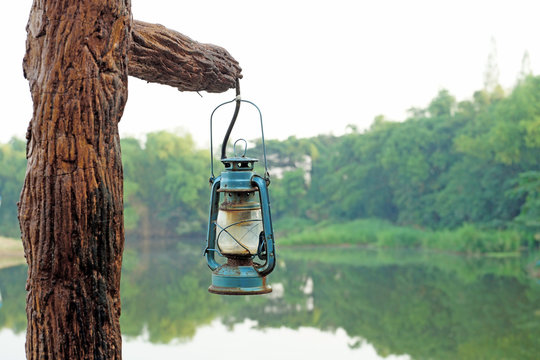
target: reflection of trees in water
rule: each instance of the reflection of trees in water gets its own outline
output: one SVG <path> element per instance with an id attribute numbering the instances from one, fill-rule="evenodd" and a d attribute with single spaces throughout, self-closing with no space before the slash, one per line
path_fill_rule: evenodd
<path id="1" fill-rule="evenodd" d="M 299 276 L 295 283 L 285 284 L 285 302 L 289 303 L 287 293 L 292 284 L 293 291 L 306 275 L 313 279 L 313 289 L 314 309 L 297 312 L 294 308 L 277 316 L 257 316 L 256 312 L 246 315 L 259 321 L 260 326 L 279 327 L 286 323 L 288 327 L 312 326 L 328 330 L 344 328 L 350 336 L 358 336 L 373 344 L 380 355 L 408 353 L 414 358 L 456 359 L 501 358 L 534 359 L 540 351 L 540 328 L 539 319 L 540 287 L 525 278 L 519 269 L 514 277 L 508 275 L 507 268 L 491 270 L 507 274 L 499 276 L 489 274 L 484 266 L 477 267 L 478 276 L 473 276 L 470 270 L 459 273 L 434 263 L 430 266 L 413 264 L 403 265 L 360 266 L 331 264 L 316 262 L 289 261 L 287 265 L 287 272 Z M 502 266 L 508 266 L 512 262 L 501 261 Z"/>
<path id="2" fill-rule="evenodd" d="M 25 288 L 27 272 L 27 266 L 18 266 L 0 270 L 0 290 L 2 294 L 2 303 L 0 309 L 0 330 L 4 328 L 10 328 L 16 333 L 24 331 L 26 328 L 26 314 L 25 310 L 26 302 L 26 293 Z"/>
<path id="3" fill-rule="evenodd" d="M 381 259 L 375 254 L 362 255 L 349 250 L 326 254 L 324 262 L 315 260 L 316 256 L 307 256 L 310 260 L 298 260 L 295 255 L 280 257 L 284 260 L 269 279 L 277 290 L 271 296 L 227 297 L 212 295 L 207 292 L 211 276 L 198 249 L 182 248 L 178 250 L 146 254 L 147 261 L 141 261 L 141 255 L 129 251 L 125 253 L 122 286 L 123 313 L 121 319 L 123 334 L 130 336 L 140 335 L 146 328 L 151 342 L 167 342 L 176 338 L 191 338 L 198 327 L 219 318 L 230 327 L 249 318 L 258 321 L 258 327 L 314 327 L 324 330 L 345 329 L 349 336 L 364 339 L 375 346 L 380 355 L 408 353 L 414 358 L 469 359 L 534 358 L 540 351 L 540 286 L 524 276 L 524 267 L 519 259 L 495 260 L 470 260 L 454 257 L 432 255 L 431 264 L 428 257 L 418 255 L 415 259 L 402 256 L 392 259 L 386 252 Z M 0 286 L 5 299 L 0 314 L 0 328 L 8 327 L 21 332 L 25 326 L 25 267 L 0 270 Z"/>
<path id="4" fill-rule="evenodd" d="M 217 317 L 218 303 L 219 298 L 210 296 L 207 291 L 208 281 L 206 272 L 201 271 L 203 258 L 200 249 L 192 250 L 183 248 L 181 251 L 163 252 L 155 254 L 146 254 L 146 261 L 139 262 L 140 258 L 136 253 L 128 252 L 125 256 L 125 264 L 121 287 L 123 313 L 121 317 L 121 327 L 124 335 L 135 336 L 142 334 L 143 329 L 147 329 L 150 342 L 167 342 L 176 338 L 191 338 L 195 333 L 197 327 L 209 323 Z M 138 264 L 143 264 L 144 271 L 139 271 Z"/>

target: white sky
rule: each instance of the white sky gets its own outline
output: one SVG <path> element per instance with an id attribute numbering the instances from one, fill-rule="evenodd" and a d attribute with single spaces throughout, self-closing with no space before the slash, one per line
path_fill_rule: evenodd
<path id="1" fill-rule="evenodd" d="M 348 124 L 355 124 L 361 129 L 368 127 L 376 115 L 383 114 L 391 120 L 403 120 L 409 107 L 425 107 L 441 88 L 446 88 L 459 100 L 470 98 L 473 92 L 483 87 L 483 77 L 492 37 L 496 39 L 501 83 L 506 89 L 512 87 L 520 70 L 523 53 L 528 50 L 535 75 L 540 70 L 540 0 L 481 1 L 469 0 L 436 1 L 404 0 L 355 1 L 335 0 L 318 1 L 282 0 L 266 1 L 230 0 L 183 1 L 173 0 L 132 0 L 133 18 L 158 23 L 183 33 L 198 41 L 217 44 L 226 48 L 242 65 L 244 78 L 241 83 L 243 98 L 257 103 L 263 112 L 266 138 L 285 138 L 291 135 L 302 137 L 325 133 L 342 134 Z M 130 77 L 128 103 L 120 127 L 121 134 L 140 136 L 144 133 L 163 129 L 172 130 L 180 129 L 192 133 L 201 146 L 208 146 L 209 116 L 215 106 L 234 97 L 233 89 L 225 94 L 183 93 L 165 86 L 152 84 Z M 0 34 L 2 44 L 0 97 L 1 101 L 0 142 L 4 142 L 14 135 L 23 137 L 31 115 L 32 107 L 27 83 L 22 74 L 22 59 L 25 48 L 25 28 L 32 0 L 17 0 L 5 5 L 0 17 Z M 258 137 L 256 112 L 243 108 L 237 127 L 237 137 Z M 224 125 L 216 128 L 215 136 L 220 139 L 233 110 L 232 106 L 221 110 L 215 121 Z"/>

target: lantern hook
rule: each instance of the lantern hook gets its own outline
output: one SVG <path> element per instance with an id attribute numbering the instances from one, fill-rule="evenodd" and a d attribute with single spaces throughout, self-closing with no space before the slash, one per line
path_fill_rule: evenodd
<path id="1" fill-rule="evenodd" d="M 233 147 L 235 157 L 245 157 L 246 156 L 247 148 L 248 144 L 246 140 L 242 138 L 238 139 L 237 139 L 234 144 Z M 238 155 L 238 151 L 237 153 L 236 147 L 237 143 L 241 141 L 245 142 L 244 143 L 244 148 L 243 153 L 239 156 Z"/>

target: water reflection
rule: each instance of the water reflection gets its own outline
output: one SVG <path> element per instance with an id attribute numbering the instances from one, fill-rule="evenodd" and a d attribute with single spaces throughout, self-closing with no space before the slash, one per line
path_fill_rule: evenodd
<path id="1" fill-rule="evenodd" d="M 249 320 L 227 327 L 219 319 L 198 328 L 195 336 L 188 341 L 174 340 L 166 345 L 149 343 L 145 334 L 135 339 L 124 339 L 123 355 L 126 360 L 148 359 L 148 354 L 152 353 L 153 357 L 161 359 L 177 358 L 194 359 L 205 359 L 214 357 L 225 360 L 235 360 L 242 357 L 255 357 L 259 360 L 273 360 L 277 358 L 286 359 L 296 358 L 300 353 L 315 359 L 337 358 L 341 360 L 356 359 L 370 359 L 375 360 L 381 358 L 370 344 L 364 343 L 359 347 L 353 348 L 348 345 L 358 340 L 352 339 L 341 329 L 332 333 L 313 328 L 301 328 L 294 330 L 286 328 L 272 329 L 257 329 L 257 323 Z M 386 360 L 407 360 L 409 356 L 391 356 Z"/>
<path id="2" fill-rule="evenodd" d="M 312 345 L 333 344 L 333 354 L 350 352 L 357 349 L 356 356 L 371 349 L 381 356 L 409 354 L 411 358 L 456 359 L 535 359 L 540 350 L 540 287 L 531 275 L 531 266 L 538 255 L 502 259 L 486 258 L 472 258 L 423 252 L 369 251 L 355 248 L 281 249 L 280 263 L 270 278 L 275 290 L 271 295 L 251 297 L 227 297 L 212 295 L 207 292 L 211 277 L 198 247 L 180 246 L 171 250 L 140 253 L 132 249 L 126 250 L 122 280 L 122 330 L 126 337 L 125 350 L 142 342 L 157 344 L 155 348 L 179 346 L 186 351 L 211 338 L 220 338 L 222 348 L 249 337 L 264 346 L 270 338 L 274 345 L 278 338 L 292 341 L 289 345 L 303 347 L 305 355 L 314 358 L 328 358 Z M 26 274 L 24 266 L 0 270 L 0 289 L 5 299 L 0 312 L 0 329 L 11 329 L 16 333 L 23 333 L 25 325 L 24 285 Z"/>

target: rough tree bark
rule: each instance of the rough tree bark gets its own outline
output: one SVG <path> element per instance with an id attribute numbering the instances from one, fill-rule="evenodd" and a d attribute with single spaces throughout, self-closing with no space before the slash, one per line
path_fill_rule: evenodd
<path id="1" fill-rule="evenodd" d="M 241 78 L 241 69 L 238 64 L 225 49 L 215 45 L 199 43 L 173 30 L 168 29 L 161 25 L 147 23 L 140 21 L 133 21 L 132 40 L 130 47 L 128 74 L 151 82 L 155 82 L 175 87 L 182 91 L 195 91 L 222 92 L 235 87 L 236 78 Z"/>
<path id="2" fill-rule="evenodd" d="M 28 267 L 27 324 L 26 354 L 28 359 L 121 359 L 120 308 L 120 268 L 124 240 L 122 190 L 122 168 L 117 124 L 121 117 L 127 98 L 127 56 L 130 39 L 130 2 L 117 0 L 34 0 L 28 25 L 27 50 L 24 62 L 24 73 L 29 82 L 35 111 L 27 135 L 28 141 L 27 150 L 28 166 L 19 206 L 19 218 Z"/>
<path id="3" fill-rule="evenodd" d="M 34 0 L 27 28 L 27 48 L 23 64 L 25 77 L 29 80 L 34 110 L 27 134 L 28 167 L 19 205 L 19 217 L 26 259 L 28 264 L 27 329 L 26 353 L 28 359 L 121 359 L 120 308 L 120 271 L 124 241 L 122 187 L 123 177 L 117 124 L 121 118 L 127 97 L 128 55 L 129 51 L 129 69 L 135 76 L 187 90 L 223 91 L 234 86 L 234 78 L 240 75 L 238 63 L 220 47 L 198 44 L 183 36 L 159 26 L 135 22 L 133 34 L 129 0 Z"/>

